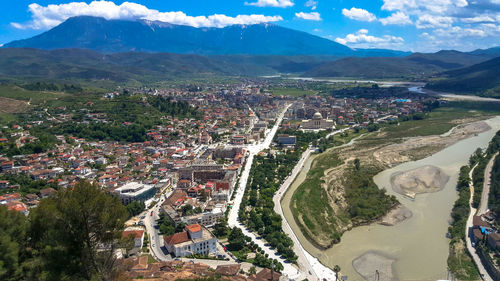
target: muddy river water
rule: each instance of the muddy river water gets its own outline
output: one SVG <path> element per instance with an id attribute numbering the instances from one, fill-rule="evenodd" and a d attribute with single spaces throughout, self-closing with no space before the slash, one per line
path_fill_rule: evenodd
<path id="1" fill-rule="evenodd" d="M 348 276 L 348 280 L 366 280 L 353 268 L 353 262 L 359 257 L 367 253 L 371 256 L 377 256 L 381 259 L 370 259 L 364 269 L 369 268 L 373 273 L 368 274 L 368 280 L 375 280 L 375 269 L 392 274 L 394 280 L 435 280 L 447 278 L 448 239 L 446 235 L 450 220 L 450 213 L 454 202 L 457 198 L 455 187 L 458 176 L 459 168 L 467 163 L 470 155 L 479 147 L 485 148 L 493 136 L 500 128 L 500 116 L 485 121 L 493 128 L 488 131 L 460 141 L 429 157 L 418 161 L 408 162 L 383 171 L 374 177 L 375 183 L 381 188 L 385 188 L 389 194 L 396 196 L 401 203 L 413 212 L 412 217 L 394 226 L 385 226 L 374 223 L 366 226 L 357 227 L 345 233 L 342 237 L 341 242 L 326 250 L 321 250 L 313 246 L 301 233 L 293 218 L 289 206 L 293 192 L 304 179 L 315 156 L 310 157 L 305 164 L 303 169 L 282 199 L 283 211 L 290 225 L 306 250 L 321 261 L 325 265 L 331 268 L 336 264 L 340 265 L 342 274 Z M 451 178 L 441 191 L 434 193 L 420 194 L 413 200 L 394 192 L 390 184 L 390 178 L 393 173 L 411 170 L 426 165 L 432 165 L 440 168 Z M 387 265 L 387 260 L 393 260 L 392 267 Z M 380 281 L 388 275 L 381 275 Z"/>

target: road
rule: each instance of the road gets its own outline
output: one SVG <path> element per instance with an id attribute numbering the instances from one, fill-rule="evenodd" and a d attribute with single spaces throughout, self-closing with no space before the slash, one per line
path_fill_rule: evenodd
<path id="1" fill-rule="evenodd" d="M 484 267 L 479 257 L 476 253 L 475 249 L 472 245 L 471 239 L 472 235 L 473 218 L 477 211 L 477 209 L 472 206 L 474 190 L 474 186 L 471 180 L 469 184 L 470 190 L 470 197 L 469 201 L 470 209 L 469 217 L 468 217 L 465 229 L 466 242 L 466 246 L 475 263 L 476 264 L 480 274 L 482 275 L 483 280 L 489 281 L 493 281 Z M 469 173 L 469 178 L 473 179 L 472 178 L 472 174 L 474 170 L 478 165 L 476 164 Z"/>
<path id="2" fill-rule="evenodd" d="M 481 201 L 478 210 L 478 215 L 482 215 L 486 213 L 488 210 L 488 203 L 490 190 L 491 178 L 491 171 L 493 167 L 494 161 L 498 154 L 498 151 L 496 154 L 492 156 L 485 169 L 484 174 L 484 179 L 482 192 L 481 197 Z"/>
<path id="3" fill-rule="evenodd" d="M 248 157 L 240 178 L 239 185 L 235 191 L 236 193 L 231 210 L 230 210 L 228 218 L 228 225 L 231 227 L 239 227 L 245 235 L 248 236 L 268 254 L 270 258 L 279 260 L 284 265 L 283 275 L 289 277 L 287 278 L 296 279 L 301 275 L 298 269 L 293 265 L 278 255 L 275 249 L 271 249 L 267 243 L 261 237 L 257 237 L 254 233 L 246 229 L 246 228 L 243 224 L 239 222 L 238 213 L 242 199 L 248 180 L 254 157 L 257 154 L 261 151 L 269 147 L 283 119 L 285 112 L 292 105 L 288 104 L 279 115 L 272 129 L 267 133 L 266 138 L 262 141 L 247 147 L 248 153 Z"/>
<path id="4" fill-rule="evenodd" d="M 302 275 L 299 279 L 306 278 L 310 280 L 313 280 L 321 278 L 327 280 L 336 280 L 335 273 L 329 268 L 321 264 L 318 259 L 314 257 L 305 250 L 296 236 L 283 213 L 281 203 L 281 199 L 302 169 L 306 160 L 307 160 L 314 149 L 310 147 L 302 154 L 301 158 L 296 165 L 289 176 L 284 181 L 277 192 L 275 194 L 273 198 L 274 206 L 274 211 L 282 216 L 283 225 L 282 225 L 284 232 L 288 234 L 294 242 L 294 251 L 298 257 L 298 262 Z M 337 134 L 342 133 L 351 128 L 344 128 L 344 129 L 333 132 L 327 135 L 326 139 Z"/>
<path id="5" fill-rule="evenodd" d="M 171 191 L 166 194 L 162 195 L 157 203 L 153 207 L 149 209 L 144 213 L 145 217 L 143 221 L 146 228 L 147 233 L 149 237 L 149 249 L 151 254 L 156 260 L 165 261 L 172 260 L 172 257 L 168 254 L 166 250 L 164 252 L 163 241 L 162 237 L 159 233 L 160 230 L 156 229 L 157 224 L 156 222 L 159 218 L 160 209 L 164 199 L 168 197 L 173 192 Z"/>

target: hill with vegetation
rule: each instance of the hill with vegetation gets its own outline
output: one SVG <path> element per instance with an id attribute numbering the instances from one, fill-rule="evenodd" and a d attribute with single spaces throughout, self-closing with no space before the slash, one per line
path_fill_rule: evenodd
<path id="1" fill-rule="evenodd" d="M 429 83 L 426 87 L 430 89 L 447 92 L 451 92 L 459 94 L 471 94 L 489 97 L 500 98 L 500 57 L 499 57 L 477 64 L 464 68 L 445 72 L 440 75 L 441 79 Z"/>
<path id="2" fill-rule="evenodd" d="M 414 78 L 423 79 L 440 72 L 472 65 L 492 58 L 486 54 L 473 54 L 454 51 L 440 51 L 436 53 L 415 53 L 405 57 L 375 57 L 359 58 L 351 57 L 325 63 L 304 73 L 303 77 L 336 77 L 375 78 Z"/>
<path id="3" fill-rule="evenodd" d="M 254 64 L 238 64 L 225 61 L 212 57 L 193 55 L 162 53 L 145 53 L 135 52 L 108 54 L 104 54 L 89 50 L 77 49 L 46 50 L 14 48 L 0 49 L 0 74 L 3 80 L 31 80 L 55 81 L 78 80 L 90 81 L 95 80 L 120 82 L 120 83 L 137 81 L 145 83 L 178 78 L 192 78 L 222 76 L 236 76 L 240 75 L 249 76 L 275 73 L 276 71 L 265 66 Z"/>

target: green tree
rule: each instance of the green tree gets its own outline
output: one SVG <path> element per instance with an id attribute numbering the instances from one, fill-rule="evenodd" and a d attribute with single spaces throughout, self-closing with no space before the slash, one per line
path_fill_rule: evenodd
<path id="1" fill-rule="evenodd" d="M 192 206 L 188 204 L 185 205 L 181 207 L 181 208 L 183 216 L 190 215 L 194 214 L 194 211 Z"/>
<path id="2" fill-rule="evenodd" d="M 26 257 L 25 246 L 27 239 L 26 240 L 27 221 L 25 217 L 22 213 L 14 211 L 10 211 L 4 206 L 0 205 L 0 280 L 23 280 L 23 268 L 22 264 Z"/>
<path id="3" fill-rule="evenodd" d="M 253 266 L 249 268 L 249 274 L 251 275 L 256 274 L 256 268 L 257 267 Z"/>
<path id="4" fill-rule="evenodd" d="M 242 232 L 238 227 L 234 227 L 233 229 L 232 227 L 230 234 L 228 238 L 228 243 L 229 241 L 228 248 L 231 250 L 237 251 L 242 249 L 246 244 L 245 240 L 245 236 Z"/>
<path id="5" fill-rule="evenodd" d="M 145 208 L 144 202 L 134 201 L 125 206 L 130 216 L 131 217 L 136 216 L 142 212 Z"/>
<path id="6" fill-rule="evenodd" d="M 226 236 L 228 231 L 227 222 L 225 219 L 219 219 L 217 223 L 214 225 L 214 229 L 213 234 L 218 237 L 224 237 Z"/>
<path id="7" fill-rule="evenodd" d="M 335 273 L 336 277 L 338 277 L 338 273 L 342 270 L 341 269 L 339 265 L 335 265 L 333 268 L 333 270 Z"/>
<path id="8" fill-rule="evenodd" d="M 35 273 L 37 279 L 50 280 L 114 280 L 117 275 L 114 252 L 119 245 L 125 221 L 128 215 L 127 211 L 118 198 L 109 195 L 99 187 L 86 182 L 80 182 L 72 189 L 57 192 L 53 197 L 42 200 L 39 206 L 31 212 L 30 219 L 31 223 L 29 233 L 31 238 L 30 243 L 33 248 L 39 251 L 39 257 L 37 261 L 40 265 L 40 270 Z"/>
<path id="9" fill-rule="evenodd" d="M 354 164 L 355 170 L 359 170 L 360 168 L 360 161 L 357 157 L 355 160 L 354 158 Z"/>

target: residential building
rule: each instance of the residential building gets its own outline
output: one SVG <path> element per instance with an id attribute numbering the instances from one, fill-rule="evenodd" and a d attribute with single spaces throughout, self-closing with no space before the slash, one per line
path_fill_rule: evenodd
<path id="1" fill-rule="evenodd" d="M 127 237 L 133 236 L 134 240 L 134 248 L 142 248 L 144 240 L 144 236 L 145 232 L 144 230 L 125 230 L 124 232 L 123 230 L 122 237 L 125 238 L 129 238 Z"/>
<path id="2" fill-rule="evenodd" d="M 183 257 L 195 254 L 200 254 L 204 255 L 215 254 L 217 251 L 216 242 L 216 238 L 205 228 L 198 224 L 194 224 L 186 226 L 185 231 L 168 236 L 164 238 L 164 244 L 169 253 L 176 257 Z"/>

